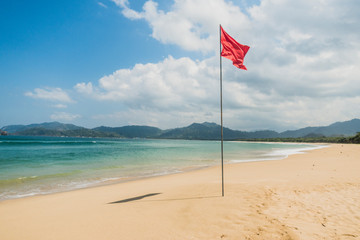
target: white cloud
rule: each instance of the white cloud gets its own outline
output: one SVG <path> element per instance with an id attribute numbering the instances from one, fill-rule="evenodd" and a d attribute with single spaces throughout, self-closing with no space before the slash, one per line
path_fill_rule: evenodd
<path id="1" fill-rule="evenodd" d="M 76 119 L 81 118 L 81 115 L 77 114 L 73 114 L 64 112 L 57 112 L 53 114 L 49 117 L 53 120 L 56 121 L 63 121 L 70 122 Z"/>
<path id="2" fill-rule="evenodd" d="M 117 5 L 120 7 L 127 8 L 127 7 L 129 4 L 128 0 L 110 0 L 112 1 Z"/>
<path id="3" fill-rule="evenodd" d="M 31 97 L 33 98 L 46 100 L 53 101 L 61 102 L 65 102 L 69 103 L 74 102 L 66 92 L 60 88 L 51 88 L 49 87 L 44 89 L 38 88 L 34 89 L 34 91 L 33 92 L 29 91 L 25 93 L 25 96 Z"/>
<path id="4" fill-rule="evenodd" d="M 229 2 L 221 0 L 214 0 L 210 1 L 206 0 L 191 0 L 175 1 L 170 11 L 166 12 L 159 10 L 158 3 L 150 0 L 144 4 L 142 12 L 138 12 L 129 8 L 128 1 L 121 1 L 113 0 L 117 5 L 123 9 L 122 13 L 126 17 L 133 20 L 138 19 L 142 19 L 146 20 L 152 29 L 152 37 L 166 44 L 175 44 L 187 50 L 196 51 L 200 51 L 206 53 L 212 52 L 218 48 L 218 38 L 219 24 L 230 25 L 234 25 L 241 31 L 249 28 L 249 21 L 245 14 L 241 12 L 240 8 Z"/>
<path id="5" fill-rule="evenodd" d="M 92 84 L 90 81 L 89 83 L 85 84 L 87 83 L 80 83 L 76 84 L 75 89 L 80 93 L 92 94 L 93 90 Z"/>
<path id="6" fill-rule="evenodd" d="M 97 2 L 99 6 L 100 6 L 104 8 L 108 8 L 109 7 L 102 2 Z"/>
<path id="7" fill-rule="evenodd" d="M 137 64 L 131 69 L 121 69 L 100 79 L 97 84 L 87 83 L 79 83 L 74 87 L 78 92 L 108 104 L 115 102 L 126 108 L 125 110 L 106 114 L 94 114 L 94 119 L 101 120 L 102 124 L 114 125 L 112 122 L 122 125 L 133 124 L 145 124 L 164 128 L 168 128 L 206 121 L 219 122 L 219 71 L 217 58 L 212 58 L 201 61 L 194 61 L 188 58 L 175 59 L 170 56 L 157 64 Z M 251 72 L 240 71 L 233 67 L 230 61 L 224 64 L 224 83 L 223 88 L 225 124 L 230 127 L 245 130 L 271 128 L 279 129 L 287 127 L 313 125 L 320 121 L 328 124 L 334 121 L 351 119 L 355 115 L 360 116 L 360 111 L 350 110 L 354 106 L 360 103 L 360 98 L 355 97 L 341 98 L 331 98 L 332 93 L 325 93 L 318 96 L 308 93 L 306 87 L 302 92 L 295 88 L 289 93 L 291 86 L 281 86 L 281 82 L 275 87 L 269 87 L 269 81 L 263 88 L 261 82 L 251 84 L 251 77 L 256 81 L 257 76 L 253 77 Z M 336 88 L 330 84 L 328 87 L 320 86 L 322 88 L 331 90 Z M 331 111 L 332 106 L 339 106 L 339 109 Z M 305 87 L 298 83 L 299 87 Z"/>
<path id="8" fill-rule="evenodd" d="M 97 87 L 93 87 L 92 83 L 79 83 L 74 87 L 78 92 L 86 94 L 96 99 L 103 100 L 120 101 L 128 107 L 134 109 L 156 109 L 164 111 L 173 109 L 194 110 L 194 106 L 201 102 L 208 105 L 207 101 L 213 105 L 214 101 L 209 101 L 218 91 L 217 87 L 218 69 L 205 61 L 194 61 L 189 58 L 174 59 L 170 56 L 163 61 L 156 64 L 149 63 L 147 64 L 137 64 L 131 69 L 120 69 L 113 73 L 100 79 Z"/>
<path id="9" fill-rule="evenodd" d="M 129 4 L 128 0 L 112 0 L 115 4 L 123 9 L 122 12 L 123 15 L 130 19 L 141 19 L 142 17 L 143 16 L 139 13 L 135 11 L 128 7 L 129 5 Z"/>
<path id="10" fill-rule="evenodd" d="M 74 87 L 78 92 L 90 97 L 107 103 L 116 102 L 126 110 L 117 113 L 101 114 L 95 114 L 97 119 L 102 119 L 102 122 L 111 119 L 119 124 L 120 120 L 126 124 L 149 124 L 154 126 L 165 127 L 173 127 L 183 123 L 186 124 L 196 121 L 217 121 L 219 117 L 215 114 L 208 114 L 218 111 L 219 103 L 219 71 L 213 58 L 202 61 L 194 61 L 189 58 L 174 59 L 171 55 L 159 63 L 137 64 L 131 69 L 122 69 L 118 70 L 112 74 L 99 79 L 98 84 L 86 83 L 79 83 Z"/>
<path id="11" fill-rule="evenodd" d="M 306 0 L 302 1 L 270 0 L 263 0 L 259 6 L 253 6 L 247 9 L 236 6 L 231 1 L 217 0 L 212 1 L 200 0 L 176 0 L 168 11 L 160 10 L 156 2 L 150 0 L 145 3 L 141 12 L 135 12 L 139 17 L 130 17 L 123 13 L 128 19 L 144 19 L 152 29 L 152 36 L 161 42 L 167 44 L 175 44 L 186 50 L 205 52 L 211 54 L 218 53 L 218 24 L 222 23 L 226 31 L 240 42 L 252 46 L 245 60 L 248 69 L 275 86 L 290 79 L 295 84 L 284 84 L 290 87 L 305 88 L 311 84 L 315 91 L 321 90 L 323 84 L 318 81 L 334 82 L 343 81 L 338 75 L 345 75 L 352 84 L 356 85 L 359 72 L 355 66 L 359 66 L 360 58 L 360 35 L 357 29 L 360 18 L 356 10 L 360 10 L 359 4 L 355 1 L 320 1 Z M 118 1 L 117 5 L 125 11 L 135 11 L 130 8 L 128 1 Z M 314 90 L 308 93 L 313 94 Z"/>
<path id="12" fill-rule="evenodd" d="M 53 105 L 53 107 L 61 109 L 62 108 L 67 108 L 67 105 L 63 104 L 57 104 Z"/>

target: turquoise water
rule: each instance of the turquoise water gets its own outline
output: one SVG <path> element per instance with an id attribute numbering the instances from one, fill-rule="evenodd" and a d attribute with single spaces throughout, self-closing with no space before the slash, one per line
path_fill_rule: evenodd
<path id="1" fill-rule="evenodd" d="M 127 139 L 72 138 L 50 137 L 31 137 L 5 136 L 0 138 L 0 200 L 25 197 L 34 195 L 65 191 L 112 182 L 126 181 L 138 178 L 176 173 L 220 164 L 220 142 L 216 141 Z M 315 147 L 311 145 L 299 144 L 287 144 L 232 142 L 224 142 L 224 163 L 249 161 L 268 160 L 283 158 L 290 154 Z"/>

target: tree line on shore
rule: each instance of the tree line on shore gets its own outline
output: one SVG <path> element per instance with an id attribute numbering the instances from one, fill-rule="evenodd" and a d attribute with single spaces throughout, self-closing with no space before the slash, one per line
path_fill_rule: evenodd
<path id="1" fill-rule="evenodd" d="M 288 138 L 274 138 L 254 139 L 237 139 L 240 141 L 254 141 L 275 142 L 286 142 L 307 143 L 337 143 L 360 144 L 360 132 L 358 132 L 355 136 L 347 137 L 328 137 L 324 136 L 314 137 L 308 137 Z"/>

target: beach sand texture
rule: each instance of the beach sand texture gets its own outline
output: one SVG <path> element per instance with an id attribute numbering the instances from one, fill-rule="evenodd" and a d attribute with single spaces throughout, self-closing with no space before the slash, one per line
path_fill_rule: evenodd
<path id="1" fill-rule="evenodd" d="M 67 192 L 0 202 L 0 240 L 19 239 L 35 240 L 47 239 L 177 239 L 360 239 L 360 145 L 346 145 L 334 144 L 329 147 L 291 156 L 284 160 L 230 164 L 225 166 L 225 197 L 221 197 L 221 167 L 215 167 L 189 172 Z"/>

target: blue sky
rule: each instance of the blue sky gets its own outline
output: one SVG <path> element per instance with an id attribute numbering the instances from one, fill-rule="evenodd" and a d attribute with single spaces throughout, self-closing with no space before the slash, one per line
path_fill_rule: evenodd
<path id="1" fill-rule="evenodd" d="M 319 126 L 360 117 L 359 76 L 360 56 L 359 1 L 295 1 L 265 0 L 259 1 L 191 0 L 164 1 L 89 0 L 85 1 L 2 1 L 0 9 L 0 80 L 2 92 L 0 96 L 0 126 L 57 121 L 91 127 L 101 126 L 146 125 L 156 126 L 164 129 L 188 125 L 194 122 L 219 122 L 219 59 L 218 26 L 220 22 L 226 31 L 241 43 L 251 46 L 245 61 L 248 71 L 237 70 L 227 59 L 223 59 L 224 81 L 224 122 L 226 126 L 240 130 L 273 129 L 280 131 L 312 125 Z"/>
<path id="2" fill-rule="evenodd" d="M 137 22 L 129 21 L 121 15 L 118 7 L 113 2 L 106 2 L 109 7 L 104 7 L 98 1 L 83 1 L 74 3 L 74 1 L 19 1 L 8 1 L 2 3 L 1 14 L 1 29 L 2 35 L 0 44 L 1 54 L 2 82 L 26 89 L 36 86 L 48 86 L 57 85 L 71 89 L 76 81 L 93 81 L 120 68 L 128 68 L 139 62 L 157 62 L 168 50 L 155 40 L 150 37 L 151 31 L 144 22 Z"/>

